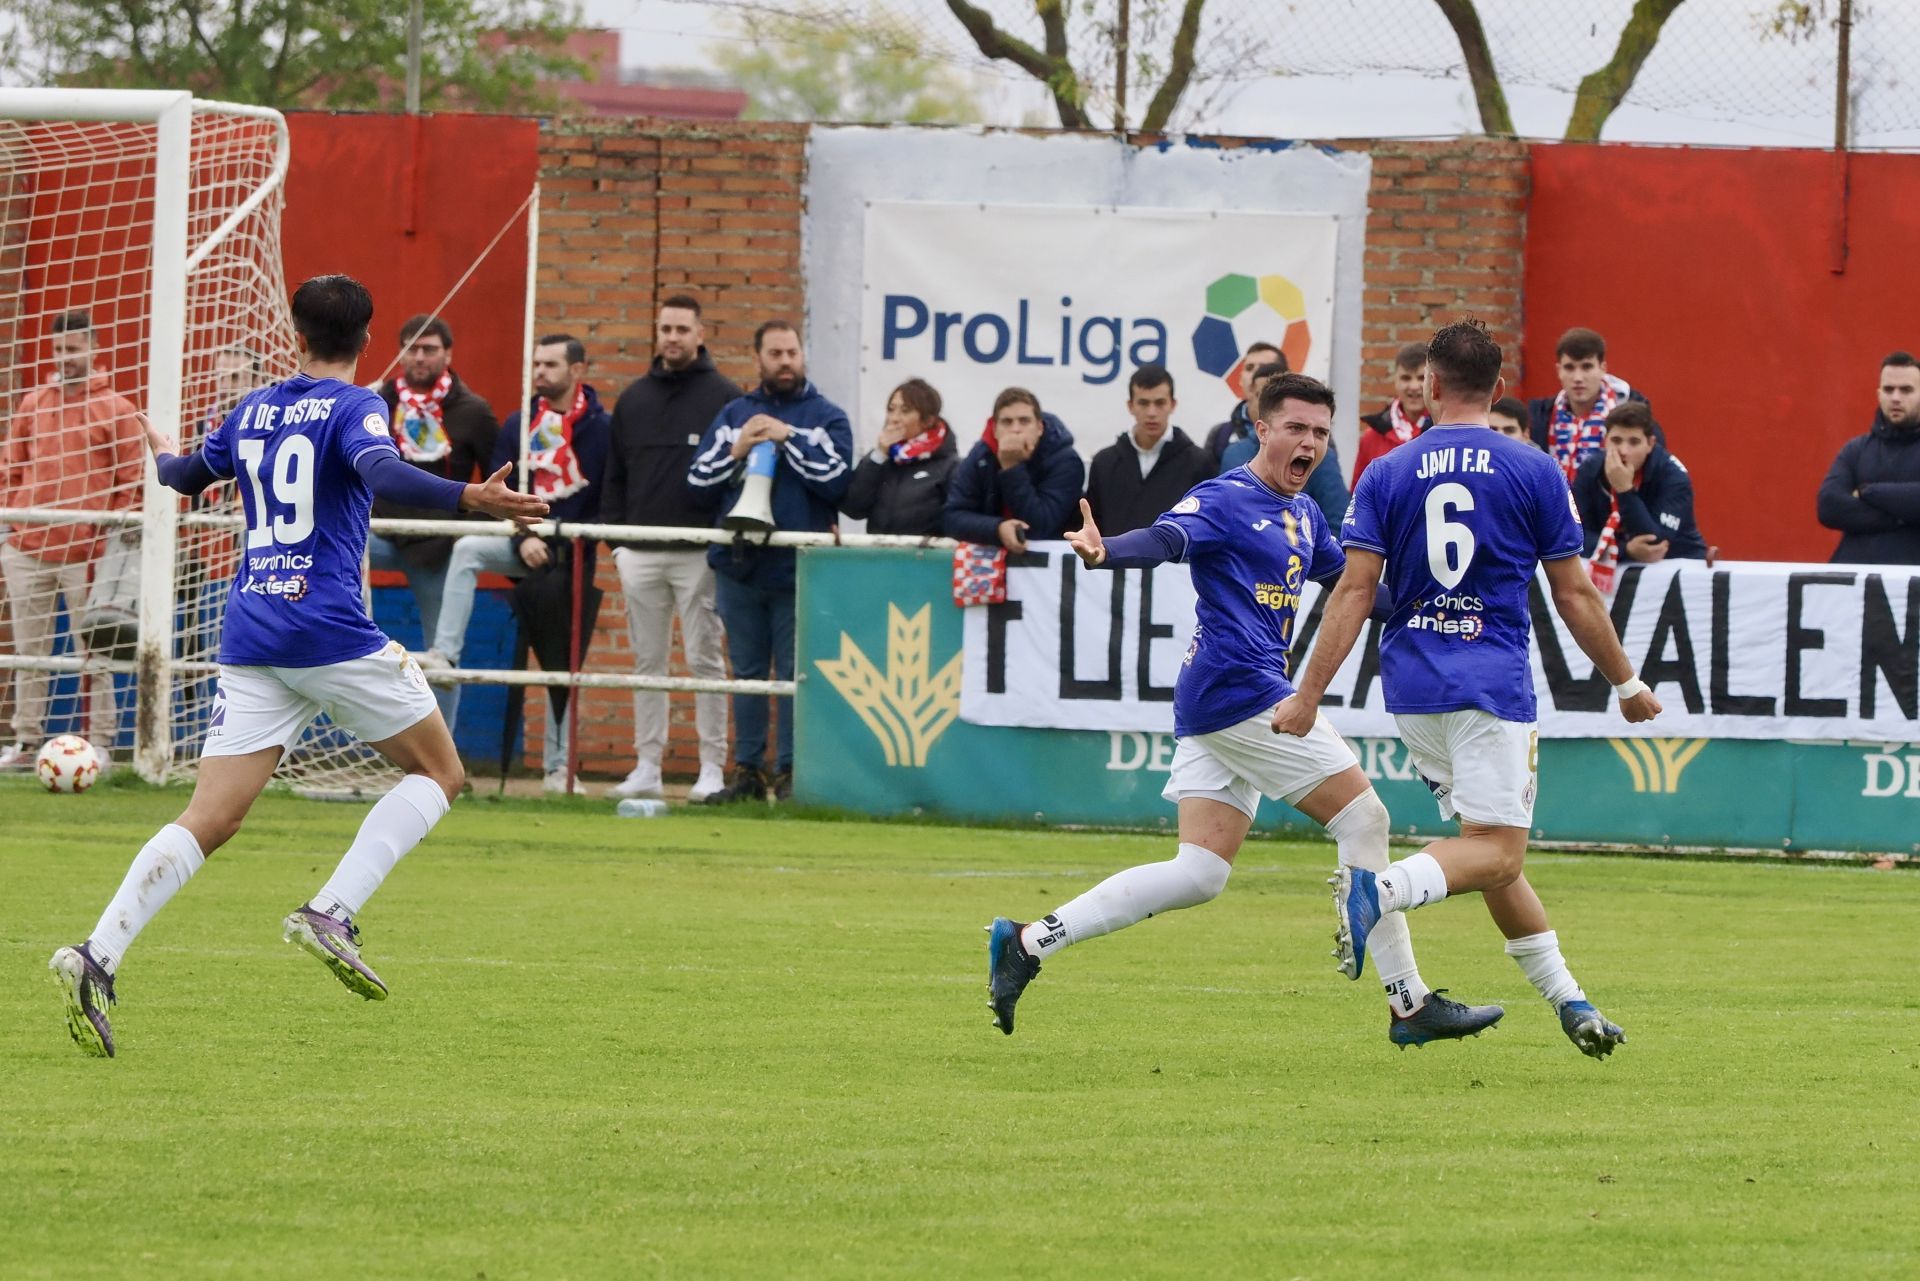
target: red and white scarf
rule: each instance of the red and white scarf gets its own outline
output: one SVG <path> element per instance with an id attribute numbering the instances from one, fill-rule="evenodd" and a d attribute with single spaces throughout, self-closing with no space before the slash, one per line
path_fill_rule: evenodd
<path id="1" fill-rule="evenodd" d="M 1432 419 L 1424 410 L 1418 420 L 1411 419 L 1406 415 L 1399 399 L 1396 397 L 1389 406 L 1390 435 L 1396 444 L 1404 444 L 1425 431 L 1432 425 Z"/>
<path id="2" fill-rule="evenodd" d="M 917 461 L 931 456 L 943 446 L 949 436 L 949 428 L 943 419 L 936 419 L 932 425 L 913 436 L 889 446 L 889 456 L 894 463 L 905 464 Z"/>
<path id="3" fill-rule="evenodd" d="M 446 458 L 451 451 L 451 443 L 445 428 L 444 402 L 453 385 L 450 368 L 426 392 L 416 391 L 402 377 L 395 382 L 396 406 L 393 427 L 393 436 L 403 458 L 410 462 L 434 462 Z"/>
<path id="4" fill-rule="evenodd" d="M 1562 391 L 1555 397 L 1549 433 L 1549 453 L 1562 468 L 1570 484 L 1582 461 L 1604 448 L 1607 415 L 1619 402 L 1620 396 L 1611 385 L 1603 382 L 1599 394 L 1583 419 L 1576 421 L 1566 393 Z"/>
<path id="5" fill-rule="evenodd" d="M 572 436 L 574 426 L 587 410 L 589 402 L 584 384 L 576 384 L 570 407 L 563 414 L 542 396 L 535 399 L 527 445 L 527 469 L 533 493 L 550 502 L 570 496 L 583 490 L 588 484 L 573 447 Z"/>
<path id="6" fill-rule="evenodd" d="M 1618 492 L 1613 491 L 1610 481 L 1608 485 L 1610 501 L 1610 512 L 1597 541 L 1594 554 L 1589 563 L 1590 577 L 1596 588 L 1607 594 L 1611 593 L 1618 573 L 1620 558 L 1619 530 L 1621 521 Z M 1638 489 L 1644 472 L 1644 467 L 1634 475 L 1633 488 Z"/>

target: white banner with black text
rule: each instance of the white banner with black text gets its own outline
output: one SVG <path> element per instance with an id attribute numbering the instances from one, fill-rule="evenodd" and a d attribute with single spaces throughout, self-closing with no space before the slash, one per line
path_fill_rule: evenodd
<path id="1" fill-rule="evenodd" d="M 1657 720 L 1634 727 L 1619 718 L 1610 685 L 1572 641 L 1537 579 L 1532 593 L 1533 671 L 1543 738 L 1675 737 L 1920 742 L 1920 568 L 1678 561 L 1628 568 L 1620 577 L 1610 601 L 1613 623 L 1640 675 L 1654 687 L 1666 710 Z M 1005 604 L 970 608 L 965 624 L 961 718 L 975 724 L 1087 730 L 1169 732 L 1173 690 L 1194 629 L 1194 594 L 1185 565 L 1164 565 L 1150 571 L 1087 570 L 1064 543 L 1035 543 L 1024 556 L 1010 556 Z M 1348 737 L 1396 735 L 1380 681 L 1378 653 L 1383 624 L 1372 622 L 1338 673 L 1322 705 L 1339 730 Z M 1317 636 L 1325 594 L 1309 583 L 1300 604 L 1290 665 L 1299 671 Z"/>

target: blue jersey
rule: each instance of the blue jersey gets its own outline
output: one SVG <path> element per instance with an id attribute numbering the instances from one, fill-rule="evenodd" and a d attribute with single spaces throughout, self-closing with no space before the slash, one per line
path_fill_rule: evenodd
<path id="1" fill-rule="evenodd" d="M 1293 691 L 1288 679 L 1288 653 L 1304 582 L 1335 580 L 1345 568 L 1345 556 L 1314 502 L 1304 495 L 1288 497 L 1272 489 L 1244 466 L 1199 484 L 1155 525 L 1173 530 L 1183 542 L 1178 559 L 1188 564 L 1197 599 L 1196 627 L 1174 691 L 1175 732 L 1180 737 L 1215 732 L 1273 707 Z"/>
<path id="2" fill-rule="evenodd" d="M 388 641 L 367 615 L 361 587 L 373 494 L 353 464 L 370 449 L 394 453 L 385 404 L 375 393 L 335 379 L 315 379 L 303 374 L 249 394 L 210 435 L 200 452 L 217 475 L 236 480 L 247 519 L 241 558 L 230 590 L 218 660 L 225 664 L 310 667 L 352 660 L 380 650 Z"/>
<path id="3" fill-rule="evenodd" d="M 1582 547 L 1582 531 L 1564 475 L 1548 455 L 1531 445 L 1476 425 L 1438 425 L 1372 463 L 1363 476 L 1344 521 L 1343 544 L 1382 554 L 1392 611 L 1380 643 L 1381 676 L 1389 712 L 1415 714 L 1478 708 L 1506 721 L 1534 722 L 1536 703 L 1530 663 L 1529 589 L 1540 561 L 1578 556 Z"/>

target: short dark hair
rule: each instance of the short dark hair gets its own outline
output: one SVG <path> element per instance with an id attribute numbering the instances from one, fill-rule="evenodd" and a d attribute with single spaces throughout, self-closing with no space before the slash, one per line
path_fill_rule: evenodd
<path id="1" fill-rule="evenodd" d="M 74 309 L 56 316 L 51 323 L 50 332 L 54 334 L 83 332 L 90 333 L 93 327 L 90 313 L 84 309 Z"/>
<path id="2" fill-rule="evenodd" d="M 375 311 L 370 293 L 358 280 L 343 274 L 313 276 L 295 290 L 290 304 L 295 330 L 306 339 L 309 351 L 316 359 L 334 361 L 357 357 L 368 341 L 368 327 Z"/>
<path id="3" fill-rule="evenodd" d="M 1412 371 L 1424 367 L 1428 358 L 1427 345 L 1416 342 L 1403 345 L 1396 354 L 1394 362 L 1395 369 Z"/>
<path id="4" fill-rule="evenodd" d="M 1623 400 L 1605 416 L 1605 428 L 1609 431 L 1615 427 L 1639 430 L 1651 438 L 1654 434 L 1653 420 L 1647 403 L 1631 400 Z"/>
<path id="5" fill-rule="evenodd" d="M 1289 368 L 1285 361 L 1281 360 L 1262 364 L 1254 368 L 1248 379 L 1249 385 L 1286 374 L 1290 372 Z"/>
<path id="6" fill-rule="evenodd" d="M 1568 329 L 1558 340 L 1555 351 L 1556 361 L 1563 358 L 1570 358 L 1576 360 L 1594 359 L 1604 362 L 1606 358 L 1606 344 L 1602 335 L 1591 329 L 1576 327 Z"/>
<path id="7" fill-rule="evenodd" d="M 679 309 L 691 311 L 696 317 L 702 316 L 702 307 L 696 298 L 684 293 L 677 293 L 666 298 L 659 306 L 659 310 L 672 309 Z"/>
<path id="8" fill-rule="evenodd" d="M 1260 393 L 1257 416 L 1261 420 L 1267 420 L 1283 401 L 1290 399 L 1326 407 L 1331 414 L 1335 409 L 1334 393 L 1323 382 L 1306 375 L 1283 371 L 1279 376 L 1266 383 Z"/>
<path id="9" fill-rule="evenodd" d="M 1490 407 L 1490 411 L 1513 419 L 1524 425 L 1530 420 L 1527 404 L 1518 397 L 1506 396 L 1494 402 Z"/>
<path id="10" fill-rule="evenodd" d="M 583 363 L 587 360 L 587 353 L 583 342 L 568 333 L 554 333 L 539 337 L 535 344 L 536 348 L 553 345 L 564 344 L 566 349 L 566 360 L 568 364 Z"/>
<path id="11" fill-rule="evenodd" d="M 895 394 L 900 397 L 904 405 L 919 416 L 923 422 L 930 425 L 939 419 L 943 401 L 939 393 L 927 380 L 916 377 L 900 383 L 889 396 L 889 402 Z"/>
<path id="12" fill-rule="evenodd" d="M 1165 386 L 1170 397 L 1175 395 L 1174 379 L 1165 366 L 1160 364 L 1146 364 L 1136 368 L 1130 377 L 1128 383 L 1129 401 L 1135 392 Z"/>
<path id="13" fill-rule="evenodd" d="M 1490 336 L 1483 321 L 1469 318 L 1443 327 L 1434 334 L 1427 347 L 1428 365 L 1436 385 L 1457 396 L 1490 396 L 1500 380 L 1503 358 L 1501 348 Z"/>
<path id="14" fill-rule="evenodd" d="M 799 331 L 796 325 L 784 318 L 775 318 L 764 322 L 756 328 L 753 338 L 753 346 L 756 353 L 763 349 L 765 335 L 771 332 L 778 331 L 792 332 L 798 338 Z"/>
<path id="15" fill-rule="evenodd" d="M 1903 350 L 1896 350 L 1885 357 L 1880 363 L 1880 368 L 1895 367 L 1920 367 L 1920 359 L 1916 359 L 1913 355 Z"/>
<path id="16" fill-rule="evenodd" d="M 425 336 L 436 336 L 450 350 L 455 343 L 450 327 L 443 318 L 436 315 L 419 314 L 408 318 L 400 328 L 399 343 L 403 350 L 411 346 Z"/>
<path id="17" fill-rule="evenodd" d="M 1258 351 L 1269 351 L 1274 353 L 1284 364 L 1286 359 L 1280 347 L 1272 342 L 1262 340 L 1250 343 L 1242 354 L 1242 361 L 1246 356 Z"/>
<path id="18" fill-rule="evenodd" d="M 1015 386 L 1006 388 L 997 395 L 993 403 L 992 414 L 995 419 L 1008 406 L 1019 403 L 1025 403 L 1031 406 L 1037 419 L 1043 411 L 1036 395 L 1027 389 Z"/>

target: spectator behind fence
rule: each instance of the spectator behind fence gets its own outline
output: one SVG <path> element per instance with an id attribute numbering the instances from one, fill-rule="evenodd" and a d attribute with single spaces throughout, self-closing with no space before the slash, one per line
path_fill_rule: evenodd
<path id="1" fill-rule="evenodd" d="M 390 408 L 392 436 L 403 459 L 432 476 L 464 483 L 485 478 L 479 472 L 493 455 L 499 426 L 489 403 L 471 390 L 452 369 L 453 337 L 449 325 L 441 318 L 416 314 L 400 327 L 401 374 L 375 388 Z M 368 539 L 368 563 L 373 570 L 403 570 L 421 618 L 423 638 L 431 639 L 436 633 L 453 535 L 382 535 L 374 532 Z M 373 509 L 374 519 L 453 519 L 446 510 L 411 507 L 376 498 Z M 452 721 L 454 687 L 436 687 L 436 697 L 447 720 Z"/>
<path id="2" fill-rule="evenodd" d="M 1029 539 L 1054 539 L 1079 524 L 1077 507 L 1086 470 L 1074 447 L 1072 434 L 1061 420 L 1042 410 L 1036 396 L 1025 388 L 1009 387 L 996 396 L 992 416 L 981 439 L 954 471 L 949 483 L 944 520 L 947 535 L 968 542 L 999 546 L 1024 553 Z"/>
<path id="3" fill-rule="evenodd" d="M 1568 329 L 1556 344 L 1556 371 L 1562 388 L 1555 396 L 1533 399 L 1528 403 L 1529 431 L 1535 443 L 1548 452 L 1571 481 L 1585 460 L 1603 451 L 1607 416 L 1615 406 L 1626 401 L 1649 403 L 1645 395 L 1608 371 L 1605 338 L 1589 328 Z M 1655 443 L 1666 443 L 1656 424 Z"/>
<path id="4" fill-rule="evenodd" d="M 107 375 L 95 369 L 95 337 L 89 313 L 76 309 L 53 319 L 49 344 L 54 378 L 22 396 L 0 450 L 0 507 L 63 507 L 123 510 L 138 506 L 144 475 L 144 433 L 133 405 L 114 391 Z M 46 657 L 53 653 L 57 608 L 64 607 L 75 657 L 87 657 L 82 619 L 89 605 L 88 568 L 112 533 L 88 524 L 15 525 L 0 545 L 0 559 L 11 616 L 14 652 L 25 657 Z M 46 671 L 14 670 L 13 744 L 0 750 L 0 769 L 31 766 L 44 734 L 49 685 Z M 112 749 L 119 727 L 111 674 L 85 677 L 85 734 L 103 753 Z"/>
<path id="5" fill-rule="evenodd" d="M 1525 443 L 1534 444 L 1527 428 L 1528 410 L 1527 403 L 1516 397 L 1506 396 L 1494 402 L 1489 409 L 1489 426 L 1497 432 Z"/>
<path id="6" fill-rule="evenodd" d="M 1211 428 L 1206 439 L 1206 447 L 1215 464 L 1217 474 L 1240 464 L 1228 464 L 1224 461 L 1227 450 L 1234 444 L 1254 441 L 1253 422 L 1255 417 L 1254 408 L 1257 404 L 1254 380 L 1257 371 L 1269 365 L 1279 365 L 1283 373 L 1289 369 L 1289 362 L 1279 347 L 1269 342 L 1256 341 L 1247 348 L 1241 359 L 1238 371 L 1242 398 L 1234 407 L 1227 420 Z M 1250 458 L 1257 449 L 1256 441 L 1246 454 Z"/>
<path id="7" fill-rule="evenodd" d="M 1645 402 L 1621 402 L 1609 413 L 1603 449 L 1583 463 L 1571 486 L 1585 534 L 1582 554 L 1592 560 L 1597 584 L 1608 586 L 1615 568 L 1623 561 L 1650 563 L 1665 559 L 1706 559 L 1708 549 L 1695 520 L 1693 486 L 1685 466 L 1657 442 L 1653 420 Z"/>
<path id="8" fill-rule="evenodd" d="M 1391 370 L 1395 394 L 1387 405 L 1374 414 L 1363 416 L 1352 482 L 1356 489 L 1367 465 L 1428 429 L 1433 421 L 1425 409 L 1424 390 L 1427 351 L 1424 343 L 1411 343 L 1399 348 Z"/>
<path id="9" fill-rule="evenodd" d="M 1920 361 L 1906 351 L 1895 351 L 1880 363 L 1877 410 L 1871 430 L 1843 444 L 1818 492 L 1818 514 L 1821 524 L 1843 535 L 1831 559 L 1837 563 L 1920 565 Z"/>
<path id="10" fill-rule="evenodd" d="M 739 387 L 717 370 L 706 347 L 701 303 L 687 294 L 676 294 L 663 301 L 656 318 L 654 357 L 647 373 L 623 391 L 615 405 L 601 517 L 604 523 L 669 528 L 699 528 L 711 523 L 711 509 L 690 494 L 687 479 L 703 435 L 724 406 L 742 395 Z M 668 676 L 674 617 L 678 616 L 685 664 L 696 679 L 726 679 L 724 632 L 716 606 L 715 574 L 708 563 L 706 543 L 646 543 L 614 547 L 613 558 L 620 578 L 635 672 L 644 676 Z M 670 723 L 669 697 L 665 691 L 643 690 L 633 692 L 635 767 L 611 791 L 621 797 L 659 796 Z M 693 695 L 700 771 L 687 797 L 697 803 L 722 790 L 728 745 L 727 695 L 715 692 Z"/>
<path id="11" fill-rule="evenodd" d="M 585 381 L 588 365 L 585 346 L 570 334 L 556 333 L 538 338 L 533 351 L 531 425 L 526 443 L 525 483 L 521 476 L 522 413 L 511 414 L 497 435 L 487 474 L 511 467 L 505 483 L 516 491 L 533 493 L 550 504 L 550 521 L 584 523 L 598 519 L 611 422 L 594 388 Z M 518 578 L 550 564 L 554 556 L 547 541 L 518 530 L 512 535 L 460 535 L 453 543 L 431 647 L 418 660 L 424 670 L 445 670 L 459 666 L 481 571 Z M 561 717 L 548 717 L 543 754 L 544 790 L 561 793 L 568 789 L 566 724 Z M 451 731 L 457 724 L 460 689 L 454 685 L 440 701 Z M 592 583 L 595 541 L 584 539 L 576 545 L 583 558 L 583 582 Z"/>
<path id="12" fill-rule="evenodd" d="M 1173 376 L 1161 365 L 1138 367 L 1130 377 L 1127 407 L 1135 422 L 1131 430 L 1094 455 L 1089 470 L 1087 497 L 1095 522 L 1105 535 L 1127 532 L 1153 524 L 1194 486 L 1214 475 L 1216 465 L 1207 451 L 1170 422 L 1176 407 Z"/>
<path id="13" fill-rule="evenodd" d="M 832 529 L 851 476 L 852 434 L 847 415 L 809 383 L 800 335 L 791 322 L 771 319 L 756 330 L 754 344 L 761 385 L 725 406 L 705 435 L 687 478 L 695 497 L 714 509 L 720 524 L 740 500 L 748 453 L 764 441 L 775 448 L 770 504 L 777 532 L 824 532 Z M 714 545 L 707 554 L 717 576 L 718 609 L 724 624 L 735 679 L 793 679 L 796 557 L 795 549 L 736 542 Z M 744 694 L 733 697 L 735 771 L 727 786 L 705 799 L 709 805 L 764 798 L 770 787 L 777 801 L 791 796 L 793 757 L 793 702 L 787 698 L 780 711 L 774 772 L 764 770 L 771 698 Z"/>
<path id="14" fill-rule="evenodd" d="M 942 401 L 938 391 L 922 379 L 912 378 L 895 388 L 887 402 L 884 424 L 873 449 L 863 456 L 855 469 L 841 508 L 846 515 L 866 521 L 868 533 L 916 536 L 940 536 L 950 476 L 958 460 L 957 444 L 941 413 Z"/>
<path id="15" fill-rule="evenodd" d="M 1326 518 L 1330 528 L 1339 528 L 1351 496 L 1341 475 L 1339 456 L 1330 440 L 1324 457 L 1311 474 L 1302 492 L 1312 500 Z M 1222 472 L 1252 462 L 1260 446 L 1256 437 L 1249 437 L 1229 445 L 1222 460 Z M 1261 366 L 1247 382 L 1255 399 L 1269 382 L 1291 371 L 1282 361 Z"/>

